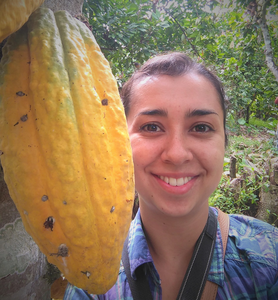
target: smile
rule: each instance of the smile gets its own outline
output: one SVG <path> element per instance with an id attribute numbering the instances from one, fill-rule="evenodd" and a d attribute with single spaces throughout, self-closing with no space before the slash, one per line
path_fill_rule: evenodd
<path id="1" fill-rule="evenodd" d="M 159 176 L 159 178 L 168 184 L 172 186 L 181 186 L 185 184 L 190 181 L 193 177 L 189 177 L 179 178 L 174 178 L 163 176 Z"/>

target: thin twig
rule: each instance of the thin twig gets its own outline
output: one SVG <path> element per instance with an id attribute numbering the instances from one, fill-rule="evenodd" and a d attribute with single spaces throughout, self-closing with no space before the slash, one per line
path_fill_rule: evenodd
<path id="1" fill-rule="evenodd" d="M 184 29 L 179 23 L 173 15 L 172 16 L 170 12 L 168 12 L 169 15 L 179 27 L 183 33 L 187 41 L 188 41 L 196 55 L 202 59 L 202 58 L 199 54 L 196 48 L 190 41 Z"/>

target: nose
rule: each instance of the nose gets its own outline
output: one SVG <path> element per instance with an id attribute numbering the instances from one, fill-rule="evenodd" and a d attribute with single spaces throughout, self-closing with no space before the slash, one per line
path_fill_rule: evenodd
<path id="1" fill-rule="evenodd" d="M 176 135 L 173 137 L 171 137 L 165 141 L 164 149 L 161 154 L 161 158 L 163 162 L 170 163 L 176 165 L 180 165 L 188 161 L 192 160 L 193 156 L 189 140 L 183 135 Z"/>

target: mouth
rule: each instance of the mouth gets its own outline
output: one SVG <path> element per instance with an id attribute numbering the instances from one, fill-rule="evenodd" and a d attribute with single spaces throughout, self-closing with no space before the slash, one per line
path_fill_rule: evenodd
<path id="1" fill-rule="evenodd" d="M 193 177 L 187 177 L 175 178 L 163 176 L 158 176 L 159 178 L 168 184 L 172 186 L 181 186 L 185 184 L 190 181 Z"/>

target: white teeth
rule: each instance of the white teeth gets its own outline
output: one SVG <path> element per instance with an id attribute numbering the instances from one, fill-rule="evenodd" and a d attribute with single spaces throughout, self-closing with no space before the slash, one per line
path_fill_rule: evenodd
<path id="1" fill-rule="evenodd" d="M 169 178 L 169 184 L 173 186 L 176 186 L 177 184 L 177 180 L 174 178 Z"/>
<path id="2" fill-rule="evenodd" d="M 177 178 L 176 185 L 179 186 L 180 186 L 184 184 L 184 178 L 179 178 L 178 180 Z"/>
<path id="3" fill-rule="evenodd" d="M 177 179 L 173 178 L 170 177 L 170 178 L 162 176 L 159 176 L 161 180 L 165 181 L 167 183 L 172 186 L 181 186 L 183 185 L 192 179 L 192 177 L 188 177 L 180 178 Z"/>

